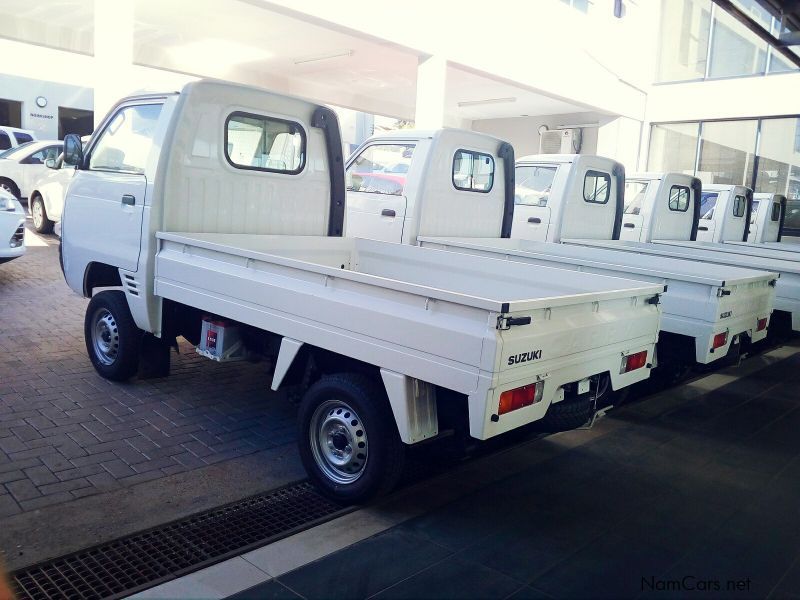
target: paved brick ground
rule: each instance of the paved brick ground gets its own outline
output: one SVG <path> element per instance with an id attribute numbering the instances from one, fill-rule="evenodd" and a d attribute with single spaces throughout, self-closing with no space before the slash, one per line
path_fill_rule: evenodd
<path id="1" fill-rule="evenodd" d="M 96 375 L 87 357 L 83 339 L 83 315 L 87 301 L 69 291 L 58 266 L 57 239 L 47 235 L 44 245 L 29 247 L 26 256 L 0 266 L 0 488 L 0 518 L 199 468 L 293 441 L 295 409 L 281 398 L 272 397 L 268 390 L 269 378 L 263 365 L 244 363 L 217 365 L 196 355 L 190 345 L 182 344 L 180 356 L 173 354 L 172 373 L 168 378 L 113 384 Z"/>

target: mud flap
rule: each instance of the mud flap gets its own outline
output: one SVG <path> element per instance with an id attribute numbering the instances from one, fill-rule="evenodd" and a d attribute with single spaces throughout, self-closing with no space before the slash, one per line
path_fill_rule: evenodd
<path id="1" fill-rule="evenodd" d="M 164 377 L 168 376 L 170 371 L 170 351 L 173 347 L 177 350 L 177 342 L 175 338 L 171 340 L 156 337 L 150 333 L 146 333 L 141 337 L 140 348 L 140 355 L 137 376 L 142 379 L 148 379 Z"/>

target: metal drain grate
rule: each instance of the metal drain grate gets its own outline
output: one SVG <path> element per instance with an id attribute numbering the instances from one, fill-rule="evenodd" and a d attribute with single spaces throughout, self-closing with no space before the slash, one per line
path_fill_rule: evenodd
<path id="1" fill-rule="evenodd" d="M 127 595 L 190 571 L 212 564 L 330 519 L 349 510 L 324 498 L 306 481 L 256 496 L 85 550 L 19 570 L 11 574 L 18 599 L 45 600 L 66 598 L 97 599 Z"/>

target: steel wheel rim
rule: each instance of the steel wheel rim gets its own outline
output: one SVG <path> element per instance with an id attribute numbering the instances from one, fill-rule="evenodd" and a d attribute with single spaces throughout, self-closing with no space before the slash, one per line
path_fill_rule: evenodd
<path id="1" fill-rule="evenodd" d="M 32 212 L 32 217 L 35 228 L 40 228 L 43 222 L 43 211 L 42 202 L 38 199 L 33 201 Z"/>
<path id="2" fill-rule="evenodd" d="M 360 416 L 345 402 L 338 400 L 327 400 L 319 405 L 313 413 L 310 424 L 310 439 L 312 454 L 317 465 L 326 477 L 337 484 L 350 484 L 358 480 L 363 474 L 369 457 L 367 435 Z"/>
<path id="3" fill-rule="evenodd" d="M 91 334 L 94 353 L 99 362 L 108 366 L 114 363 L 118 355 L 120 338 L 119 331 L 116 321 L 112 313 L 108 309 L 100 308 L 95 312 L 92 323 Z"/>

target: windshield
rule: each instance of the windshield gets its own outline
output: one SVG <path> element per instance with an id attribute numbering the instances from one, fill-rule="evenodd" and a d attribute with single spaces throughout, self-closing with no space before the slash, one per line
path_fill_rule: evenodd
<path id="1" fill-rule="evenodd" d="M 624 207 L 624 213 L 626 214 L 639 215 L 647 189 L 649 184 L 647 182 L 635 181 L 630 180 L 625 182 Z"/>
<path id="2" fill-rule="evenodd" d="M 532 166 L 518 166 L 515 170 L 515 205 L 537 206 L 542 207 L 547 206 L 552 185 L 558 167 Z"/>
<path id="3" fill-rule="evenodd" d="M 8 149 L 0 153 L 0 158 L 13 159 L 18 159 L 23 157 L 27 152 L 31 148 L 28 148 L 37 142 L 31 141 L 30 142 L 26 142 L 16 147 Z"/>
<path id="4" fill-rule="evenodd" d="M 702 192 L 701 197 L 700 214 L 700 218 L 705 219 L 712 219 L 718 196 L 718 192 Z"/>

